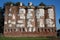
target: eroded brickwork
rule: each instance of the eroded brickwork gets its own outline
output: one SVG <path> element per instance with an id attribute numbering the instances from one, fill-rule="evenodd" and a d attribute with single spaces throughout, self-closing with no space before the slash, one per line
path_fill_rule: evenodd
<path id="1" fill-rule="evenodd" d="M 33 3 L 28 3 L 30 4 L 26 7 L 27 6 L 23 6 L 23 5 L 21 2 L 19 6 L 15 6 L 11 5 L 12 6 L 6 6 L 5 9 L 5 15 L 4 28 L 4 36 L 9 37 L 39 37 L 44 36 L 42 37 L 51 36 L 56 36 L 56 23 L 55 18 L 56 20 L 55 15 L 55 10 L 54 6 L 48 6 L 40 5 L 36 7 L 31 4 Z"/>

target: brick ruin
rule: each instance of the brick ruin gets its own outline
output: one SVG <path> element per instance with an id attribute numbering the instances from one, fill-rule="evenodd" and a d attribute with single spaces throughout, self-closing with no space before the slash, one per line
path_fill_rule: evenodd
<path id="1" fill-rule="evenodd" d="M 9 37 L 43 37 L 52 36 L 56 36 L 56 22 L 55 11 L 55 7 L 52 5 L 47 5 L 49 6 L 42 4 L 41 4 L 38 6 L 33 6 L 31 2 L 29 2 L 28 6 L 23 6 L 23 3 L 19 3 L 21 4 L 17 6 L 15 6 L 12 4 L 9 6 L 5 6 L 5 15 L 4 20 L 5 18 L 4 23 L 4 36 Z"/>

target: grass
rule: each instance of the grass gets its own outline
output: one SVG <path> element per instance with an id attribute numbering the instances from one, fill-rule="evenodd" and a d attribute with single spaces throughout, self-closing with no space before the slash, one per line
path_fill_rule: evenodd
<path id="1" fill-rule="evenodd" d="M 0 37 L 0 40 L 49 40 L 49 38 L 45 38 L 35 37 Z"/>
<path id="2" fill-rule="evenodd" d="M 60 37 L 5 37 L 0 35 L 0 40 L 60 40 Z"/>

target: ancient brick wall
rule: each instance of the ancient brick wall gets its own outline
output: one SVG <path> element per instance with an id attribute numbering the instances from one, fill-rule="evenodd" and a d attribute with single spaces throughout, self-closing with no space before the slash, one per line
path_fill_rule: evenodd
<path id="1" fill-rule="evenodd" d="M 15 6 L 11 5 L 12 6 L 6 6 L 5 9 L 5 14 L 4 27 L 4 36 L 11 37 L 39 37 L 44 36 L 42 37 L 51 36 L 56 36 L 56 21 L 55 18 L 56 20 L 55 15 L 55 10 L 54 6 L 40 6 L 42 5 L 38 6 L 37 5 L 37 9 L 36 7 L 32 5 L 32 3 L 29 4 L 28 7 L 24 6 L 23 5 L 21 2 L 19 6 Z"/>

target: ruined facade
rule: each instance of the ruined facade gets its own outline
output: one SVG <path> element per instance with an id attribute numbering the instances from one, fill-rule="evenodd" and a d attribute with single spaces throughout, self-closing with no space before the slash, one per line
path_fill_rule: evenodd
<path id="1" fill-rule="evenodd" d="M 5 18 L 4 25 L 4 36 L 11 37 L 37 37 L 44 36 L 42 37 L 51 36 L 56 36 L 56 22 L 55 18 L 56 20 L 55 15 L 55 7 L 51 5 L 49 6 L 48 6 L 41 4 L 38 6 L 37 7 L 32 5 L 31 1 L 28 5 L 29 6 L 23 6 L 23 5 L 21 2 L 20 5 L 16 6 L 15 7 L 12 3 L 10 6 L 5 6 L 5 16 L 4 20 Z"/>

